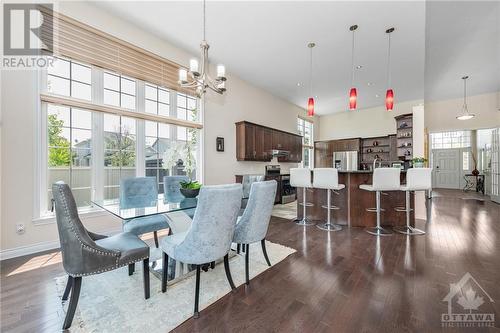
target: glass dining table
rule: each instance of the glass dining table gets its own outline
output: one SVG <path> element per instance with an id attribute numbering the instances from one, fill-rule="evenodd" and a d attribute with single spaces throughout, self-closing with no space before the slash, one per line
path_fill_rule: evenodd
<path id="1" fill-rule="evenodd" d="M 198 202 L 197 198 L 183 198 L 179 200 L 169 201 L 163 194 L 159 194 L 157 199 L 140 207 L 125 207 L 120 203 L 120 199 L 102 200 L 92 200 L 92 204 L 108 212 L 123 221 L 127 221 L 156 215 L 163 214 L 167 217 L 169 233 L 174 234 L 187 231 L 190 227 Z M 170 258 L 169 260 L 168 279 L 168 283 L 171 284 L 181 280 L 193 272 L 194 266 L 182 264 Z M 150 248 L 150 270 L 153 275 L 161 279 L 163 269 L 161 260 L 162 256 L 161 248 L 153 247 Z M 248 198 L 244 196 L 241 203 L 245 203 Z M 235 255 L 230 252 L 230 256 Z"/>
<path id="2" fill-rule="evenodd" d="M 161 214 L 165 215 L 171 234 L 187 231 L 190 228 L 196 207 L 198 202 L 197 198 L 182 198 L 181 200 L 169 201 L 163 194 L 159 194 L 157 199 L 140 206 L 141 207 L 126 207 L 121 204 L 120 199 L 102 200 L 93 200 L 92 204 L 108 212 L 112 215 L 124 221 L 143 218 Z M 192 270 L 190 266 L 178 263 L 171 259 L 169 261 L 169 274 L 168 279 L 169 283 L 173 283 L 181 279 Z M 153 275 L 160 279 L 162 275 L 162 250 L 153 246 L 150 250 L 150 270 Z"/>

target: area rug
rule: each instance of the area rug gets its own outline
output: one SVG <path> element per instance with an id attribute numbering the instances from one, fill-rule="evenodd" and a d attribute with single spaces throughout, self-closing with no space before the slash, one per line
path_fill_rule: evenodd
<path id="1" fill-rule="evenodd" d="M 168 287 L 166 293 L 161 293 L 161 284 L 159 279 L 150 274 L 151 290 L 151 299 L 145 300 L 143 294 L 142 265 L 136 264 L 136 271 L 132 276 L 128 276 L 126 267 L 98 275 L 84 277 L 82 281 L 82 287 L 77 309 L 70 332 L 167 332 L 173 329 L 192 316 L 194 304 L 195 276 L 192 275 Z M 216 268 L 207 272 L 202 271 L 200 290 L 200 310 L 205 308 L 230 292 L 230 288 L 225 275 L 223 264 L 216 264 Z M 267 266 L 259 242 L 250 247 L 250 277 L 252 278 L 272 267 Z M 273 266 L 295 252 L 294 249 L 267 241 L 266 246 L 270 261 Z M 236 255 L 230 259 L 230 267 L 235 286 L 243 285 L 245 277 L 244 255 Z M 67 281 L 67 276 L 56 277 L 57 295 L 61 298 Z M 63 320 L 68 302 L 63 302 L 59 314 Z"/>

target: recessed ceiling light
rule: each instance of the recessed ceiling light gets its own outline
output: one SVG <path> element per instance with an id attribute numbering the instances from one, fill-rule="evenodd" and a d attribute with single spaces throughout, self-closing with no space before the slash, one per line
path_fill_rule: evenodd
<path id="1" fill-rule="evenodd" d="M 378 98 L 379 98 L 379 94 L 376 94 L 375 97 Z"/>
<path id="2" fill-rule="evenodd" d="M 355 68 L 359 70 L 360 69 L 364 67 L 361 65 L 357 65 Z"/>
<path id="3" fill-rule="evenodd" d="M 318 95 L 315 95 L 315 98 L 318 98 Z"/>
<path id="4" fill-rule="evenodd" d="M 297 86 L 299 86 L 300 88 L 301 84 L 300 81 L 299 83 L 298 81 Z"/>
<path id="5" fill-rule="evenodd" d="M 368 82 L 367 85 L 370 86 L 374 85 L 374 83 L 370 82 Z"/>

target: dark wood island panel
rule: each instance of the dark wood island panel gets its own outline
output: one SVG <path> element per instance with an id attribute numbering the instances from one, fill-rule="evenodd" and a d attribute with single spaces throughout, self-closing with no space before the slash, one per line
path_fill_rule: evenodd
<path id="1" fill-rule="evenodd" d="M 346 188 L 338 192 L 339 195 L 332 194 L 332 205 L 341 208 L 337 210 L 332 210 L 332 222 L 353 227 L 371 227 L 376 225 L 376 213 L 367 211 L 366 208 L 376 208 L 375 192 L 371 192 L 359 189 L 359 185 L 372 183 L 372 171 L 353 171 L 351 172 L 339 172 L 339 183 L 344 184 Z M 394 207 L 404 207 L 405 203 L 405 193 L 401 191 L 390 191 L 385 195 L 381 195 L 381 207 L 386 210 L 381 213 L 381 224 L 387 226 L 406 225 L 406 213 L 394 211 Z M 326 221 L 327 215 L 327 210 L 321 206 L 326 206 L 327 196 L 326 190 L 322 189 L 312 189 L 307 191 L 307 202 L 313 203 L 314 207 L 307 207 L 307 215 L 310 219 L 320 221 Z M 297 188 L 297 208 L 299 218 L 302 218 L 302 206 L 298 204 L 302 202 L 303 188 Z M 412 211 L 410 217 L 410 224 L 414 227 L 414 211 Z M 401 183 L 405 184 L 406 173 L 401 172 Z M 411 207 L 414 207 L 414 193 L 411 196 Z"/>

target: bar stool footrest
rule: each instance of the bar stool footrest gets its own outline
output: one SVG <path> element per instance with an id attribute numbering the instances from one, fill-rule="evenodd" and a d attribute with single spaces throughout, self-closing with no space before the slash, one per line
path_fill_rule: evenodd
<path id="1" fill-rule="evenodd" d="M 333 210 L 338 210 L 341 209 L 337 206 L 332 205 L 329 207 L 326 205 L 322 205 L 322 208 Z"/>
<path id="2" fill-rule="evenodd" d="M 369 227 L 371 228 L 366 228 L 365 231 L 370 234 L 378 236 L 390 236 L 393 234 L 392 231 L 389 230 L 381 227 Z"/>
<path id="3" fill-rule="evenodd" d="M 339 225 L 328 223 L 322 223 L 324 224 L 320 224 L 316 225 L 319 229 L 327 231 L 341 231 L 342 229 L 343 228 Z"/>
<path id="4" fill-rule="evenodd" d="M 426 234 L 426 232 L 422 230 L 409 226 L 395 226 L 397 227 L 393 227 L 393 229 L 394 231 L 402 234 L 411 235 L 422 235 Z"/>
<path id="5" fill-rule="evenodd" d="M 377 212 L 377 209 L 375 208 L 366 208 L 366 211 L 371 212 Z M 382 208 L 381 207 L 380 211 L 383 212 L 386 210 Z"/>
<path id="6" fill-rule="evenodd" d="M 400 212 L 404 212 L 408 211 L 406 209 L 406 207 L 401 206 L 399 207 L 395 207 L 394 210 Z M 410 212 L 414 210 L 415 209 L 411 208 L 409 210 Z"/>
<path id="7" fill-rule="evenodd" d="M 315 223 L 306 218 L 301 218 L 303 219 L 297 219 L 293 220 L 297 225 L 306 226 L 310 226 L 315 225 Z"/>
<path id="8" fill-rule="evenodd" d="M 308 203 L 306 202 L 305 204 L 301 202 L 298 204 L 301 206 L 311 207 L 315 205 L 312 203 Z"/>

